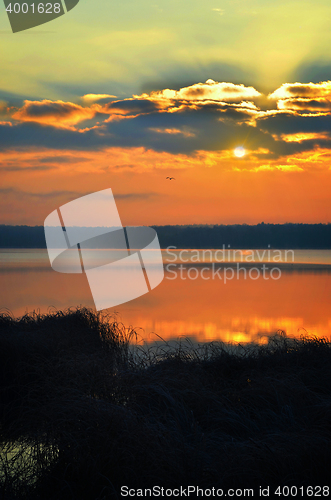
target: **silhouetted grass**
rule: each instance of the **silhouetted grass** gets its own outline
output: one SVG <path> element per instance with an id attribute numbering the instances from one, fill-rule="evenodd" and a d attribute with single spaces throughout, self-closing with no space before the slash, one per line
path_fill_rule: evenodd
<path id="1" fill-rule="evenodd" d="M 203 487 L 229 488 L 288 485 L 329 485 L 331 458 L 331 353 L 329 340 L 313 338 L 290 339 L 281 333 L 271 338 L 268 345 L 229 350 L 222 344 L 214 343 L 196 348 L 187 343 L 172 349 L 161 348 L 144 351 L 130 348 L 130 340 L 136 335 L 134 330 L 125 328 L 113 318 L 103 318 L 87 308 L 47 315 L 29 315 L 17 320 L 5 315 L 0 316 L 0 436 L 2 451 L 0 455 L 0 497 L 6 500 L 98 499 L 119 498 L 121 485 L 142 488 L 158 485 L 168 487 L 195 485 Z"/>

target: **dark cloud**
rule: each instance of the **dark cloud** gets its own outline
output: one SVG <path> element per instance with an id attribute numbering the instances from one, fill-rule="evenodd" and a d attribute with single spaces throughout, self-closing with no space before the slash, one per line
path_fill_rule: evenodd
<path id="1" fill-rule="evenodd" d="M 53 166 L 27 166 L 29 167 L 23 166 L 16 166 L 18 165 L 12 166 L 7 166 L 9 165 L 4 166 L 0 165 L 0 171 L 15 172 L 21 171 L 22 172 L 29 171 L 27 172 L 36 171 L 47 171 L 57 168 Z"/>
<path id="2" fill-rule="evenodd" d="M 330 97 L 331 93 L 331 81 L 323 81 L 325 82 L 313 83 L 302 83 L 298 82 L 294 83 L 287 83 L 283 84 L 277 89 L 268 96 L 271 98 L 280 99 L 297 97 L 298 98 L 302 97 L 303 98 Z"/>
<path id="3" fill-rule="evenodd" d="M 160 195 L 160 193 L 152 192 L 143 192 L 141 193 L 128 193 L 118 194 L 114 195 L 115 199 L 137 199 L 137 200 L 141 199 L 145 199 L 155 197 L 161 198 L 159 197 L 165 195 Z"/>
<path id="4" fill-rule="evenodd" d="M 28 192 L 15 188 L 9 187 L 7 188 L 0 188 L 0 194 L 5 195 L 10 194 L 14 194 L 21 197 L 45 199 L 68 197 L 77 198 L 75 197 L 83 196 L 89 193 L 84 193 L 73 191 L 67 191 L 63 190 L 53 191 L 43 193 L 39 192 L 38 193 Z"/>
<path id="5" fill-rule="evenodd" d="M 302 98 L 294 98 L 292 99 L 285 99 L 281 100 L 281 104 L 279 107 L 282 109 L 294 110 L 303 111 L 317 112 L 321 111 L 322 112 L 326 112 L 331 111 L 331 100 L 323 98 L 316 99 Z"/>
<path id="6" fill-rule="evenodd" d="M 284 84 L 271 95 L 284 109 L 261 111 L 253 101 L 262 95 L 253 87 L 209 80 L 204 83 L 198 83 L 178 90 L 165 89 L 140 96 L 89 107 L 58 101 L 25 102 L 24 106 L 16 112 L 16 118 L 23 120 L 12 125 L 0 123 L 0 149 L 50 148 L 60 151 L 81 150 L 92 151 L 112 147 L 142 147 L 160 152 L 191 154 L 198 150 L 211 151 L 228 150 L 240 145 L 262 158 L 275 158 L 313 149 L 317 146 L 331 148 L 327 135 L 331 129 L 331 117 L 328 106 L 331 82 L 315 84 Z M 76 122 L 94 114 L 102 119 L 84 130 L 77 130 L 73 126 L 60 128 L 61 123 Z M 58 156 L 50 156 L 36 161 L 47 164 L 82 162 L 89 160 L 62 154 Z M 309 137 L 291 142 L 282 136 L 298 133 L 324 133 L 323 137 Z M 286 111 L 286 106 L 293 107 Z"/>
<path id="7" fill-rule="evenodd" d="M 103 110 L 110 113 L 113 111 L 121 110 L 127 114 L 147 113 L 151 113 L 159 109 L 158 103 L 148 100 L 140 99 L 127 99 L 129 100 L 115 101 L 103 106 Z"/>
<path id="8" fill-rule="evenodd" d="M 26 118 L 35 118 L 53 116 L 60 118 L 66 117 L 72 114 L 73 111 L 76 111 L 76 106 L 71 103 L 65 103 L 51 102 L 27 102 L 23 109 L 25 114 Z"/>
<path id="9" fill-rule="evenodd" d="M 90 192 L 71 191 L 61 190 L 52 191 L 44 193 L 40 192 L 35 193 L 23 191 L 23 190 L 11 187 L 6 188 L 0 188 L 0 195 L 8 195 L 15 194 L 13 195 L 26 198 L 43 199 L 67 198 L 74 199 L 90 194 Z M 124 199 L 122 200 L 131 199 L 145 199 L 150 198 L 155 196 L 160 197 L 160 193 L 152 192 L 143 192 L 141 193 L 120 193 L 116 194 L 115 199 Z"/>
<path id="10" fill-rule="evenodd" d="M 66 155 L 62 155 L 64 156 L 48 156 L 41 158 L 37 160 L 39 163 L 52 163 L 56 164 L 79 163 L 86 162 L 90 161 L 89 158 L 85 158 L 80 156 L 79 158 L 72 156 Z M 54 167 L 50 167 L 48 168 L 52 168 Z"/>
<path id="11" fill-rule="evenodd" d="M 13 188 L 0 188 L 0 194 L 4 195 L 13 193 L 17 192 L 17 190 Z"/>
<path id="12" fill-rule="evenodd" d="M 12 116 L 16 120 L 29 122 L 30 121 L 47 124 L 52 124 L 56 126 L 64 126 L 74 124 L 87 119 L 93 118 L 96 113 L 96 109 L 81 106 L 71 102 L 55 101 L 44 100 L 40 101 L 24 101 L 24 106 L 16 111 Z"/>
<path id="13" fill-rule="evenodd" d="M 311 85 L 308 84 L 304 85 L 303 84 L 299 85 L 294 84 L 288 86 L 288 92 L 294 97 L 308 97 L 319 96 L 320 94 L 320 90 L 315 88 Z"/>
<path id="14" fill-rule="evenodd" d="M 263 130 L 270 133 L 281 134 L 310 133 L 331 132 L 331 115 L 322 115 L 324 116 L 317 115 L 305 116 L 288 112 L 284 112 L 282 113 L 278 113 L 260 118 L 257 125 Z"/>
<path id="15" fill-rule="evenodd" d="M 263 125 L 264 130 L 244 123 L 238 123 L 235 119 L 236 111 L 231 112 L 231 118 L 219 112 L 214 106 L 208 109 L 198 108 L 199 109 L 185 108 L 177 113 L 159 112 L 144 114 L 118 121 L 111 121 L 100 128 L 88 130 L 83 133 L 75 130 L 69 130 L 33 123 L 22 123 L 11 127 L 0 124 L 0 149 L 36 147 L 50 148 L 60 150 L 96 150 L 108 147 L 143 147 L 173 153 L 182 153 L 189 154 L 197 150 L 226 150 L 241 144 L 251 150 L 262 148 L 266 148 L 275 154 L 282 154 L 280 146 L 270 134 L 271 128 L 267 119 Z M 188 129 L 192 131 L 192 135 L 156 133 L 149 129 L 173 129 L 183 130 Z M 242 122 L 244 116 L 239 112 L 237 121 Z M 287 151 L 290 146 L 285 143 L 284 147 Z"/>

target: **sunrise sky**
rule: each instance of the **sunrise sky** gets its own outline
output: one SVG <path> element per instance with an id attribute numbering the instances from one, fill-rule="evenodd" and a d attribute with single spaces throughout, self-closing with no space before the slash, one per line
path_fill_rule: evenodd
<path id="1" fill-rule="evenodd" d="M 90 192 L 112 188 L 123 224 L 218 224 L 272 222 L 331 222 L 331 4 L 329 0 L 302 1 L 282 0 L 164 0 L 155 3 L 144 0 L 121 0 L 118 4 L 105 0 L 82 0 L 68 14 L 40 27 L 13 34 L 2 1 L 0 5 L 0 224 L 42 225 L 48 214 L 60 205 Z M 238 147 L 246 154 L 240 157 L 235 154 Z M 165 180 L 167 176 L 175 177 L 174 181 Z"/>

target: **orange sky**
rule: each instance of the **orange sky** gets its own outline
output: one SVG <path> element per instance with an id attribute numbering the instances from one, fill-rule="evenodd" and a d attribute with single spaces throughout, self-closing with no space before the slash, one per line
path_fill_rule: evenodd
<path id="1" fill-rule="evenodd" d="M 88 95 L 75 101 L 27 100 L 20 105 L 0 104 L 0 119 L 1 223 L 41 225 L 48 214 L 60 205 L 83 194 L 112 187 L 123 224 L 131 225 L 215 223 L 302 222 L 330 222 L 331 171 L 330 166 L 331 82 L 285 84 L 266 96 L 252 86 L 208 80 L 177 89 L 163 89 L 122 99 L 109 95 Z M 234 149 L 239 146 L 246 150 L 242 159 L 235 156 Z M 167 176 L 175 176 L 174 182 L 166 180 Z"/>

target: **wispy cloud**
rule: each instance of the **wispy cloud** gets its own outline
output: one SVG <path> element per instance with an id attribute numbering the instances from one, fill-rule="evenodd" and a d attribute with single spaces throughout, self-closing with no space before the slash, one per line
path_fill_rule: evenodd
<path id="1" fill-rule="evenodd" d="M 47 125 L 51 125 L 55 127 L 62 127 L 66 128 L 69 126 L 75 125 L 79 122 L 93 118 L 97 112 L 96 108 L 83 107 L 70 102 L 44 100 L 40 101 L 30 101 L 26 100 L 23 107 L 12 114 L 12 119 L 24 122 L 33 122 Z"/>
<path id="2" fill-rule="evenodd" d="M 92 93 L 88 94 L 84 94 L 86 95 L 82 96 L 82 100 L 88 102 L 88 103 L 95 102 L 106 99 L 112 98 L 116 98 L 118 96 L 107 94 L 95 94 Z"/>
<path id="3" fill-rule="evenodd" d="M 66 198 L 72 198 L 82 196 L 89 193 L 83 193 L 78 191 L 62 190 L 58 190 L 42 192 L 31 192 L 26 191 L 13 187 L 8 187 L 6 188 L 0 188 L 0 193 L 3 195 L 13 194 L 17 195 L 21 197 L 31 198 L 44 199 L 56 199 L 65 197 Z"/>
<path id="4" fill-rule="evenodd" d="M 213 8 L 212 11 L 213 11 L 219 14 L 219 15 L 223 15 L 224 13 L 224 9 L 217 8 Z"/>
<path id="5" fill-rule="evenodd" d="M 34 166 L 30 166 L 12 165 L 0 165 L 0 172 L 38 172 L 48 171 L 53 169 L 57 167 L 51 166 L 37 166 L 39 165 Z"/>

